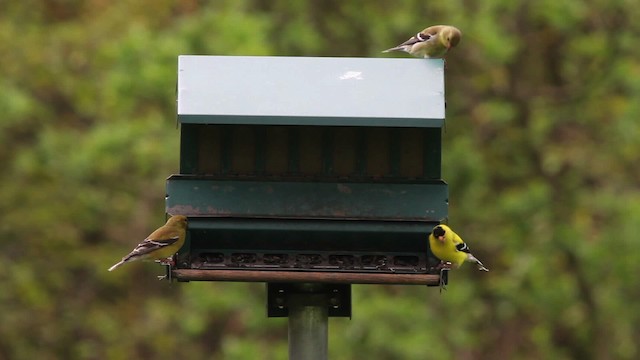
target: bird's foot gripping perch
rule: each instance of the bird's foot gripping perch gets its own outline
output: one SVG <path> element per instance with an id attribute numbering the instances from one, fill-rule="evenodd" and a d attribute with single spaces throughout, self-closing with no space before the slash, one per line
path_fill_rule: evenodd
<path id="1" fill-rule="evenodd" d="M 161 276 L 157 276 L 158 280 L 163 280 L 167 279 L 171 282 L 172 278 L 171 275 L 173 266 L 175 266 L 175 262 L 173 256 L 165 259 L 156 260 L 156 262 L 160 263 L 162 265 L 166 266 L 166 274 Z"/>
<path id="2" fill-rule="evenodd" d="M 440 273 L 439 280 L 439 284 L 440 294 L 443 290 L 447 291 L 447 285 L 448 271 L 451 269 L 452 265 L 450 262 L 443 262 L 441 261 L 436 267 L 436 269 L 439 269 Z"/>

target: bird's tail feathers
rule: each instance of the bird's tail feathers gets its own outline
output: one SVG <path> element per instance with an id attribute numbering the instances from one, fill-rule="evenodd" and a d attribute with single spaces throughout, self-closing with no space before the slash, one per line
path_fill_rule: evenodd
<path id="1" fill-rule="evenodd" d="M 125 263 L 125 260 L 124 259 L 119 262 L 115 264 L 108 269 L 109 272 L 110 270 L 110 272 L 114 270 Z"/>
<path id="2" fill-rule="evenodd" d="M 484 266 L 481 261 L 471 254 L 468 254 L 468 257 L 469 261 L 474 262 L 475 262 L 478 268 L 478 270 L 485 271 L 489 272 L 489 269 Z"/>
<path id="3" fill-rule="evenodd" d="M 487 268 L 478 260 L 477 262 L 478 270 L 484 271 L 488 272 L 490 270 Z"/>
<path id="4" fill-rule="evenodd" d="M 387 53 L 393 51 L 403 51 L 407 52 L 407 50 L 402 46 L 395 46 L 397 47 L 390 48 L 382 51 L 382 53 Z"/>

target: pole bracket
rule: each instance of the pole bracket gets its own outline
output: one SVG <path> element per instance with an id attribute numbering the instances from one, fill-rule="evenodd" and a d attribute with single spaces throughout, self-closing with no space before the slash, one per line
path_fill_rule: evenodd
<path id="1" fill-rule="evenodd" d="M 351 318 L 351 310 L 352 306 L 351 299 L 351 284 L 302 284 L 306 286 L 300 288 L 301 284 L 291 283 L 267 283 L 267 313 L 268 317 L 289 317 L 289 305 L 292 296 L 303 294 L 311 295 L 315 294 L 320 295 L 325 295 L 327 308 L 329 317 L 347 317 Z"/>

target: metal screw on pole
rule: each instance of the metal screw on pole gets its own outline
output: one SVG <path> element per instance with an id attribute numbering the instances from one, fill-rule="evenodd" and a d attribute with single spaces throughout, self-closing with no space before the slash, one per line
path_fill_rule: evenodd
<path id="1" fill-rule="evenodd" d="M 318 284 L 299 284 L 295 292 L 289 295 L 288 301 L 289 309 L 288 333 L 289 343 L 289 360 L 326 360 L 328 349 L 328 309 L 327 305 L 328 297 L 322 286 Z"/>

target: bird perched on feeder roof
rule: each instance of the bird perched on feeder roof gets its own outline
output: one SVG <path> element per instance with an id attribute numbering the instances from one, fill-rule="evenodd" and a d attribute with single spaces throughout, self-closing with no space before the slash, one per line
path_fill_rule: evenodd
<path id="1" fill-rule="evenodd" d="M 137 260 L 146 260 L 144 259 L 159 260 L 163 264 L 172 264 L 170 258 L 183 246 L 186 237 L 187 217 L 182 215 L 175 215 L 168 219 L 165 225 L 159 228 L 152 233 L 119 262 L 107 270 L 112 271 L 125 263 Z"/>
<path id="2" fill-rule="evenodd" d="M 446 225 L 441 224 L 434 227 L 434 228 L 429 236 L 429 242 L 432 253 L 439 259 L 444 262 L 449 262 L 456 268 L 460 267 L 465 261 L 476 263 L 479 270 L 486 271 L 490 271 L 473 255 L 472 255 L 468 247 L 464 242 L 461 237 L 452 230 Z"/>
<path id="3" fill-rule="evenodd" d="M 403 51 L 417 57 L 430 58 L 443 58 L 449 50 L 457 45 L 460 41 L 462 35 L 460 30 L 455 27 L 447 25 L 438 25 L 428 27 L 398 46 L 385 50 L 382 52 L 399 51 Z"/>

